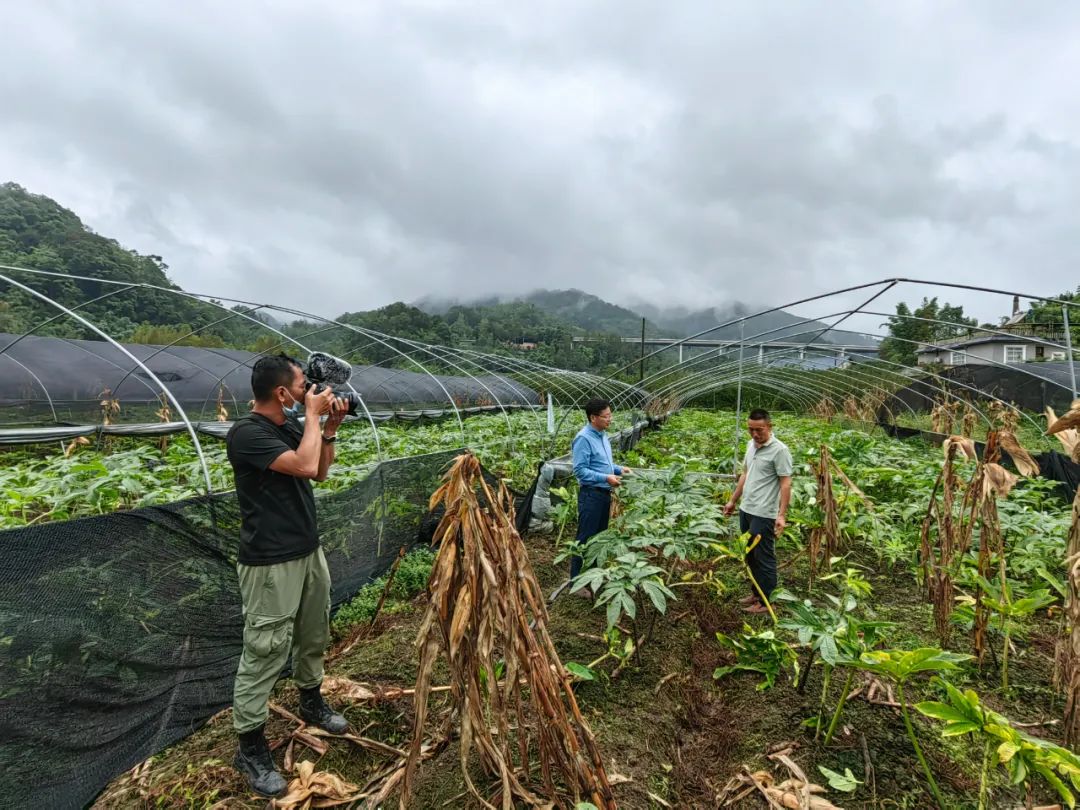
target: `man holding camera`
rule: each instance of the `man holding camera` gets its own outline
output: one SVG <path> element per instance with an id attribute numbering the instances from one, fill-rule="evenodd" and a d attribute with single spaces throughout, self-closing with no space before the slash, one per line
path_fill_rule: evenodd
<path id="1" fill-rule="evenodd" d="M 333 733 L 345 733 L 349 723 L 327 705 L 321 694 L 324 653 L 329 640 L 330 575 L 318 538 L 312 480 L 324 481 L 334 457 L 336 433 L 349 405 L 330 390 L 309 383 L 299 362 L 282 354 L 260 358 L 254 365 L 251 382 L 255 400 L 251 413 L 236 420 L 227 437 L 228 457 L 233 469 L 242 520 L 238 570 L 244 617 L 244 645 L 234 685 L 233 720 L 240 741 L 234 764 L 257 794 L 280 797 L 286 791 L 286 781 L 276 769 L 264 733 L 270 693 L 291 652 L 293 678 L 300 690 L 300 715 L 304 721 Z M 303 401 L 305 422 L 303 426 L 296 416 Z"/>

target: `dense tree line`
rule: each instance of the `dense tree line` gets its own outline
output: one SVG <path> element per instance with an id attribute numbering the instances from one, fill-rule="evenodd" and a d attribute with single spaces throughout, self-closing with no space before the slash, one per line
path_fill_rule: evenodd
<path id="1" fill-rule="evenodd" d="M 67 276 L 54 278 L 10 272 L 4 273 L 76 311 L 117 339 L 153 343 L 162 338 L 194 345 L 241 345 L 254 339 L 260 327 L 238 317 L 223 321 L 223 312 L 212 305 L 166 291 L 180 289 L 167 278 L 167 266 L 160 256 L 139 254 L 89 230 L 76 215 L 45 196 L 32 194 L 13 182 L 0 185 L 0 264 L 53 272 Z M 0 314 L 0 332 L 21 333 L 31 330 L 36 334 L 89 339 L 97 336 L 70 318 L 60 317 L 53 306 L 12 285 L 4 285 Z M 160 290 L 142 288 L 129 290 L 103 281 L 130 281 L 164 288 Z M 152 328 L 164 326 L 173 328 L 161 334 Z"/>

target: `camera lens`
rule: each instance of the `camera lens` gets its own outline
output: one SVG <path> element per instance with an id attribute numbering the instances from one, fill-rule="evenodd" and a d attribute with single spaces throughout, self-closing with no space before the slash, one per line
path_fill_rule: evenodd
<path id="1" fill-rule="evenodd" d="M 348 406 L 347 411 L 349 415 L 355 416 L 357 412 L 358 407 L 360 407 L 360 399 L 358 395 L 350 391 L 343 395 L 346 400 Z"/>

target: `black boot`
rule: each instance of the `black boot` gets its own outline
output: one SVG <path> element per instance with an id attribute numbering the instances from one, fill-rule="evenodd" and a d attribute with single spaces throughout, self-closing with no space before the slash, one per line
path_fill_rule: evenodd
<path id="1" fill-rule="evenodd" d="M 320 685 L 309 689 L 299 689 L 300 698 L 299 709 L 300 717 L 307 723 L 316 726 L 333 734 L 342 734 L 348 730 L 348 721 L 340 714 L 333 711 L 323 698 Z"/>
<path id="2" fill-rule="evenodd" d="M 286 794 L 287 782 L 277 770 L 264 734 L 264 726 L 259 726 L 257 729 L 240 734 L 238 749 L 234 762 L 234 767 L 243 774 L 254 792 L 265 797 L 278 797 Z"/>

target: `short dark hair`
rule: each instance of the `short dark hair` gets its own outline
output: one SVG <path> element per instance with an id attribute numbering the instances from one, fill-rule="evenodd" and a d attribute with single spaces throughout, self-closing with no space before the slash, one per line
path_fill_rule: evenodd
<path id="1" fill-rule="evenodd" d="M 608 400 L 601 398 L 592 398 L 585 403 L 584 408 L 586 415 L 589 419 L 602 413 L 606 409 L 608 409 L 612 406 Z"/>
<path id="2" fill-rule="evenodd" d="M 265 402 L 270 398 L 275 388 L 292 384 L 294 374 L 293 367 L 303 368 L 297 360 L 283 353 L 273 356 L 265 356 L 258 359 L 253 367 L 251 379 L 252 391 L 256 401 Z"/>
<path id="3" fill-rule="evenodd" d="M 748 420 L 763 421 L 767 423 L 771 423 L 771 419 L 767 410 L 760 408 L 755 408 L 749 412 Z"/>

